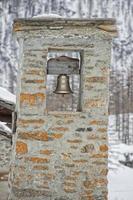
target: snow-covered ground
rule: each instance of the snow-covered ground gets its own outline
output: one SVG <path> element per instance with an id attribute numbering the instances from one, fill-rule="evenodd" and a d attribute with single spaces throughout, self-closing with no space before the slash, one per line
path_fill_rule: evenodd
<path id="1" fill-rule="evenodd" d="M 133 169 L 127 167 L 121 166 L 118 167 L 120 168 L 116 171 L 112 171 L 110 170 L 108 175 L 109 179 L 109 200 L 133 200 Z"/>
<path id="2" fill-rule="evenodd" d="M 120 160 L 125 161 L 125 157 L 124 154 L 127 153 L 133 153 L 133 145 L 128 146 L 130 145 L 123 144 L 119 141 L 118 140 L 118 135 L 116 131 L 115 130 L 115 116 L 110 116 L 109 121 L 109 127 L 108 131 L 109 139 L 109 169 L 108 178 L 109 184 L 108 182 L 109 196 L 108 200 L 133 200 L 133 169 L 123 165 L 119 162 Z"/>

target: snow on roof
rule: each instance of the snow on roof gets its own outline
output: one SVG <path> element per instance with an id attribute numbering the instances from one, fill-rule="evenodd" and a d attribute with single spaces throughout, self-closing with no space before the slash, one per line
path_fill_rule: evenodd
<path id="1" fill-rule="evenodd" d="M 0 87 L 0 100 L 7 102 L 11 104 L 16 104 L 16 96 L 10 92 L 6 89 L 2 87 Z"/>
<path id="2" fill-rule="evenodd" d="M 31 18 L 60 18 L 63 17 L 57 14 L 42 14 L 40 15 L 34 16 Z"/>
<path id="3" fill-rule="evenodd" d="M 0 131 L 4 132 L 8 134 L 11 134 L 11 129 L 7 126 L 5 122 L 1 122 L 0 120 Z"/>
<path id="4" fill-rule="evenodd" d="M 69 51 L 61 51 L 55 52 L 57 51 L 54 52 L 53 50 L 52 52 L 48 52 L 47 60 L 51 60 L 49 59 L 54 58 L 55 59 L 59 57 L 61 58 L 62 57 L 66 57 L 70 59 L 76 59 L 80 60 L 80 53 L 79 52 Z"/>

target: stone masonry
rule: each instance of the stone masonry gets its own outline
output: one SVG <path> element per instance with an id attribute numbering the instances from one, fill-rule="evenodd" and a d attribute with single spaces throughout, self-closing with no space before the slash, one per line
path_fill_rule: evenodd
<path id="1" fill-rule="evenodd" d="M 19 64 L 18 87 L 16 111 L 17 113 L 17 129 L 14 138 L 9 184 L 10 182 L 10 191 L 9 200 L 101 200 L 106 200 L 107 196 L 108 146 L 107 130 L 108 122 L 108 94 L 109 68 L 111 53 L 111 45 L 112 37 L 116 35 L 115 21 L 111 19 L 107 20 L 101 19 L 97 20 L 61 19 L 19 19 L 14 22 L 14 32 L 16 32 L 20 47 L 20 59 Z M 82 112 L 49 112 L 46 107 L 46 80 L 47 56 L 49 49 L 81 51 L 82 55 L 82 87 L 81 96 Z"/>

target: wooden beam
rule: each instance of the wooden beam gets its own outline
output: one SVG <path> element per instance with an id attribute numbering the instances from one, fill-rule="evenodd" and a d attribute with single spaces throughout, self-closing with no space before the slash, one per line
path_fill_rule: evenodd
<path id="1" fill-rule="evenodd" d="M 15 110 L 15 104 L 11 103 L 8 102 L 1 99 L 0 100 L 0 106 L 1 106 L 10 110 L 13 111 Z"/>

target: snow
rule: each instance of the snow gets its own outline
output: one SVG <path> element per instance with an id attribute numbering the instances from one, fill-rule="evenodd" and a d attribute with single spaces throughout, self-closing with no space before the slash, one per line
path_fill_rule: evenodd
<path id="1" fill-rule="evenodd" d="M 117 171 L 112 171 L 110 170 L 108 175 L 109 183 L 109 200 L 132 200 L 133 198 L 133 169 L 126 167 L 125 167 L 121 165 Z"/>
<path id="2" fill-rule="evenodd" d="M 115 115 L 114 117 L 113 115 L 109 117 L 109 127 L 108 131 L 109 143 L 109 165 L 108 182 L 109 196 L 109 200 L 132 200 L 133 198 L 133 169 L 123 165 L 118 161 L 122 160 L 125 161 L 124 153 L 133 153 L 133 145 L 129 145 L 123 144 L 118 140 L 118 135 L 116 131 L 115 130 Z"/>
<path id="3" fill-rule="evenodd" d="M 16 102 L 16 96 L 8 91 L 8 90 L 2 87 L 0 87 L 0 100 L 2 100 L 12 104 L 15 104 Z"/>
<path id="4" fill-rule="evenodd" d="M 6 132 L 8 135 L 8 133 L 11 134 L 11 129 L 7 126 L 5 122 L 0 122 L 0 131 Z"/>
<path id="5" fill-rule="evenodd" d="M 61 18 L 62 16 L 55 14 L 42 14 L 40 15 L 34 16 L 31 18 Z"/>
<path id="6" fill-rule="evenodd" d="M 132 145 L 118 144 L 120 145 L 118 145 L 120 153 L 133 153 L 133 145 Z"/>
<path id="7" fill-rule="evenodd" d="M 80 61 L 80 53 L 78 52 L 70 51 L 66 51 L 60 52 L 62 51 L 58 52 L 60 51 L 57 52 L 57 51 L 54 52 L 53 50 L 52 52 L 48 52 L 47 60 L 51 59 L 52 58 L 56 58 L 61 56 L 65 56 L 70 58 L 79 59 Z"/>

